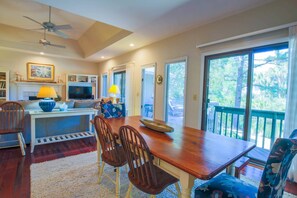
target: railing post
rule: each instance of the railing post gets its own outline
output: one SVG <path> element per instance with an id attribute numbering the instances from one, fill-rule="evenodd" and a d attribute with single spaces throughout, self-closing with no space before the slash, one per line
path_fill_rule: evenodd
<path id="1" fill-rule="evenodd" d="M 273 115 L 272 122 L 271 135 L 271 139 L 270 150 L 275 140 L 275 135 L 276 125 L 276 121 L 277 117 L 275 112 Z"/>

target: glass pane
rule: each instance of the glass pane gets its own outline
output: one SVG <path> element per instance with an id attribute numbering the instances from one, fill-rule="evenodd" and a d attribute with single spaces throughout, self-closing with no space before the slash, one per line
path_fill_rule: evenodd
<path id="1" fill-rule="evenodd" d="M 270 149 L 275 139 L 282 136 L 283 126 L 283 122 L 286 105 L 287 82 L 288 70 L 288 49 L 277 49 L 262 52 L 254 53 L 253 79 L 252 96 L 252 109 L 251 132 L 250 141 L 256 142 L 257 146 L 267 149 Z"/>
<path id="2" fill-rule="evenodd" d="M 184 114 L 184 99 L 185 79 L 186 63 L 187 62 L 183 61 L 182 62 L 178 62 L 169 64 L 167 64 L 167 104 L 166 121 L 178 124 L 183 124 Z"/>
<path id="3" fill-rule="evenodd" d="M 207 116 L 207 131 L 209 131 L 223 135 L 236 138 L 243 139 L 244 135 L 244 121 L 246 102 L 247 85 L 248 65 L 248 54 L 243 54 L 245 55 L 240 55 L 210 59 L 208 63 L 209 65 L 208 93 Z"/>
<path id="4" fill-rule="evenodd" d="M 113 78 L 114 84 L 115 84 L 119 87 L 120 93 L 115 97 L 120 98 L 120 102 L 125 102 L 125 89 L 126 77 L 126 73 L 125 71 L 123 72 L 118 72 L 114 73 L 114 80 Z"/>
<path id="5" fill-rule="evenodd" d="M 108 97 L 108 93 L 107 90 L 108 92 L 107 87 L 107 75 L 102 75 L 102 96 L 104 97 Z"/>
<path id="6" fill-rule="evenodd" d="M 154 112 L 154 91 L 155 71 L 155 67 L 151 67 L 147 68 L 144 68 L 142 71 L 142 110 L 141 115 L 145 117 L 152 118 L 153 118 Z"/>

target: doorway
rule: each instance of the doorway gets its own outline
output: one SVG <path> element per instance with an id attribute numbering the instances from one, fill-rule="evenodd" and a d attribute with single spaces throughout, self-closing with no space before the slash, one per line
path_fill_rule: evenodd
<path id="1" fill-rule="evenodd" d="M 141 106 L 141 114 L 143 117 L 150 118 L 154 118 L 154 103 L 155 83 L 155 65 L 149 65 L 151 66 L 146 66 L 142 68 L 142 79 Z"/>

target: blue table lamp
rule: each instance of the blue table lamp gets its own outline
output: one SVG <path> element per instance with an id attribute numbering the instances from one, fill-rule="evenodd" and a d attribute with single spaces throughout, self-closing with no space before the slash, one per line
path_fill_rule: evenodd
<path id="1" fill-rule="evenodd" d="M 57 98 L 57 96 L 56 92 L 54 88 L 49 86 L 42 86 L 39 91 L 37 95 L 37 98 L 43 98 L 39 103 L 40 108 L 45 112 L 51 112 L 55 106 L 56 104 L 56 103 L 53 99 L 53 98 Z"/>

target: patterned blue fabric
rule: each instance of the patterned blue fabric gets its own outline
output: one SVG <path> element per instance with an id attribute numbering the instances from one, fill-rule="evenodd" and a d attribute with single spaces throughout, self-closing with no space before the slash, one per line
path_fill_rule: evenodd
<path id="1" fill-rule="evenodd" d="M 224 174 L 218 175 L 220 176 L 214 178 L 202 185 L 195 189 L 195 198 L 206 197 L 243 197 L 247 198 L 252 197 L 282 197 L 284 188 L 286 183 L 287 174 L 291 164 L 292 160 L 297 152 L 297 139 L 290 139 L 278 138 L 274 144 L 267 161 L 258 190 L 255 187 L 248 184 L 231 176 Z M 295 134 L 294 131 L 290 137 Z"/>
<path id="2" fill-rule="evenodd" d="M 223 198 L 236 197 L 255 198 L 257 194 L 257 188 L 243 181 L 224 173 L 223 173 L 218 176 L 212 179 L 198 187 L 195 191 L 195 198 L 201 198 L 212 197 Z"/>
<path id="3" fill-rule="evenodd" d="M 125 117 L 125 112 L 126 112 L 125 108 L 125 104 L 124 103 L 114 104 L 110 101 L 109 102 L 101 104 L 101 110 L 104 117 L 105 118 L 112 118 Z"/>
<path id="4" fill-rule="evenodd" d="M 282 197 L 284 188 L 286 184 L 287 174 L 291 164 L 293 158 L 297 152 L 297 139 L 282 139 L 280 138 L 276 140 L 271 151 L 263 173 L 258 192 L 258 197 Z"/>

